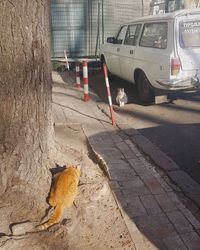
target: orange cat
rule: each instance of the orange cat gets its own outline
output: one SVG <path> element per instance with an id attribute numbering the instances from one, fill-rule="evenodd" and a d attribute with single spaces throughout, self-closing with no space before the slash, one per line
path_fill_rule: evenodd
<path id="1" fill-rule="evenodd" d="M 78 191 L 78 186 L 80 175 L 80 166 L 70 166 L 62 172 L 55 175 L 54 183 L 51 189 L 49 200 L 49 204 L 54 208 L 54 211 L 52 215 L 48 221 L 36 227 L 40 230 L 43 230 L 59 222 L 62 216 L 63 209 L 71 206 L 73 203 Z"/>

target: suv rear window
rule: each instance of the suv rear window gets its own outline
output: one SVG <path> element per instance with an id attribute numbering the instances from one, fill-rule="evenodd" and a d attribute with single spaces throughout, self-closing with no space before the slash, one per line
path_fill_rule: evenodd
<path id="1" fill-rule="evenodd" d="M 196 47 L 200 47 L 200 20 L 196 20 L 194 21 L 180 22 L 180 26 L 179 24 L 180 30 L 180 46 L 183 48 L 189 48 Z"/>
<path id="2" fill-rule="evenodd" d="M 146 23 L 144 26 L 143 31 L 140 42 L 140 46 L 144 47 L 148 47 L 161 49 L 165 49 L 167 46 L 167 23 L 163 23 L 165 22 L 161 23 Z"/>

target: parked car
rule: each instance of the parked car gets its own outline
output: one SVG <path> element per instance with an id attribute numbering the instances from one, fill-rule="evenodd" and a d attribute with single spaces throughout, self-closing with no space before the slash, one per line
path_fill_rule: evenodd
<path id="1" fill-rule="evenodd" d="M 156 90 L 177 90 L 194 89 L 199 88 L 200 84 L 200 8 L 189 10 L 180 10 L 175 12 L 158 15 L 139 18 L 131 22 L 121 25 L 116 36 L 107 38 L 107 43 L 103 44 L 100 49 L 100 56 L 102 63 L 106 63 L 109 71 L 114 75 L 138 85 L 138 91 L 140 99 L 145 102 L 149 102 L 153 99 Z"/>

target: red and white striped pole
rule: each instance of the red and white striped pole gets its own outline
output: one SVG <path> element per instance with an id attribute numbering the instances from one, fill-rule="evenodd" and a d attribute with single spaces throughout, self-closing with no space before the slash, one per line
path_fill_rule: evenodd
<path id="1" fill-rule="evenodd" d="M 64 49 L 64 54 L 66 63 L 66 67 L 68 71 L 69 69 L 69 64 L 67 55 L 67 51 L 65 50 Z"/>
<path id="2" fill-rule="evenodd" d="M 85 102 L 89 101 L 89 94 L 88 79 L 88 65 L 87 61 L 83 61 L 83 75 L 84 91 L 84 100 Z"/>
<path id="3" fill-rule="evenodd" d="M 77 62 L 75 67 L 76 73 L 76 82 L 75 87 L 80 88 L 80 64 L 81 63 Z"/>
<path id="4" fill-rule="evenodd" d="M 109 107 L 112 121 L 112 125 L 113 125 L 117 124 L 115 122 L 115 116 L 112 105 L 112 101 L 110 89 L 108 76 L 108 72 L 106 64 L 103 65 L 105 79 L 107 91 L 107 94 L 109 103 Z"/>

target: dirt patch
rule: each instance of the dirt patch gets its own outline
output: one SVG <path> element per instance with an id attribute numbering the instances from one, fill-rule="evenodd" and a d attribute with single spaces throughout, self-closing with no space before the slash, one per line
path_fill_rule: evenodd
<path id="1" fill-rule="evenodd" d="M 90 159 L 87 145 L 87 141 L 80 125 L 76 124 L 68 124 L 64 126 L 55 127 L 58 152 L 55 162 L 60 166 L 74 164 L 81 164 L 82 168 L 78 195 L 75 201 L 75 205 L 64 212 L 63 218 L 59 224 L 53 226 L 46 231 L 26 234 L 16 238 L 10 239 L 4 236 L 0 237 L 1 248 L 6 250 L 19 249 L 32 249 L 36 250 L 45 249 L 51 250 L 52 249 L 69 249 L 78 250 L 97 249 L 101 250 L 106 249 L 134 249 L 129 233 L 125 225 L 118 207 L 116 204 L 107 180 L 99 166 Z"/>

